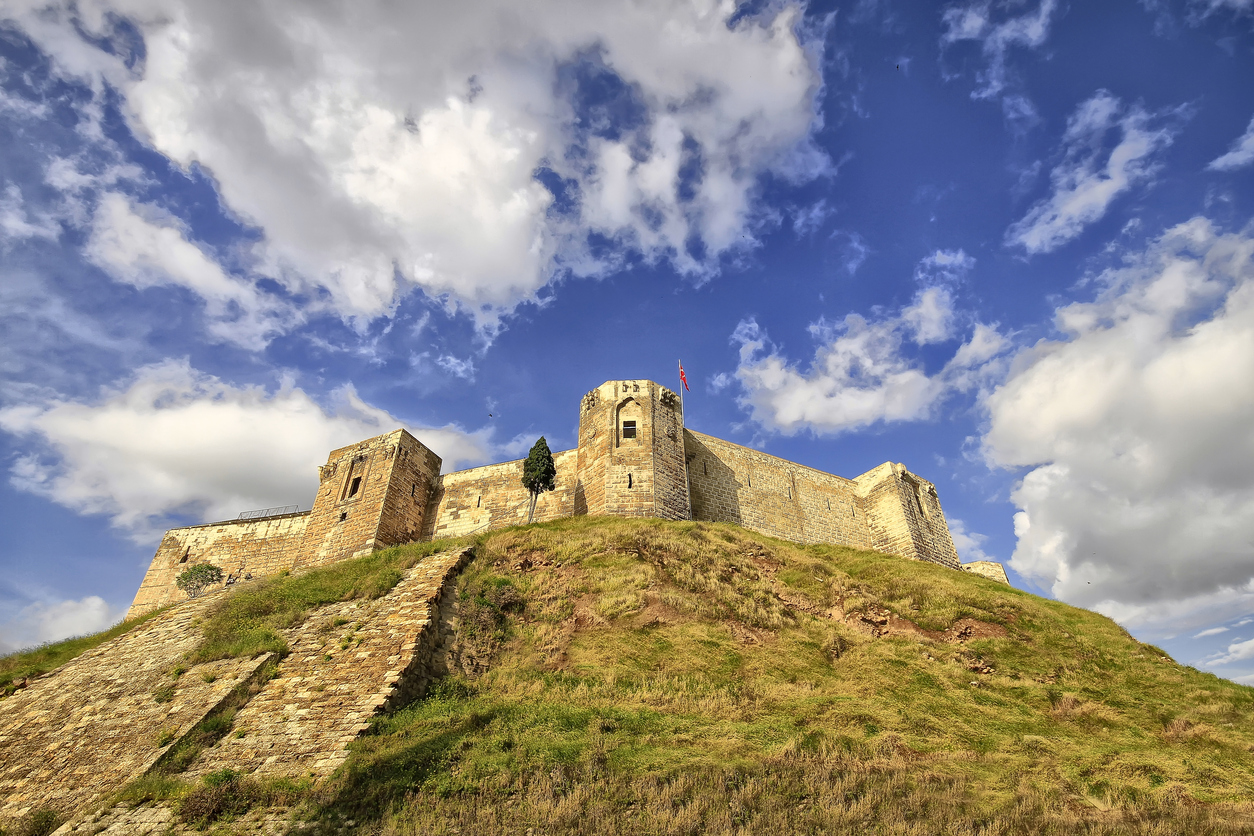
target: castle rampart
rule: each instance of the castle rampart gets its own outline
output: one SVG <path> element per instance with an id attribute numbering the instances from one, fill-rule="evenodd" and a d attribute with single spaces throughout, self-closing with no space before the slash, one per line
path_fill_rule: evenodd
<path id="1" fill-rule="evenodd" d="M 613 380 L 587 393 L 580 402 L 577 448 L 555 453 L 556 486 L 537 501 L 536 522 L 578 514 L 723 521 L 801 543 L 832 543 L 877 550 L 961 568 L 934 485 L 898 464 L 888 462 L 850 480 L 685 428 L 679 395 L 650 380 Z M 185 566 L 204 561 L 219 566 L 230 581 L 331 562 L 413 540 L 452 537 L 526 522 L 529 496 L 521 483 L 523 459 L 440 475 L 441 459 L 405 430 L 398 430 L 332 451 L 320 472 L 320 485 L 311 511 L 261 519 L 207 524 L 168 531 L 128 614 L 128 618 L 183 598 L 174 581 Z"/>

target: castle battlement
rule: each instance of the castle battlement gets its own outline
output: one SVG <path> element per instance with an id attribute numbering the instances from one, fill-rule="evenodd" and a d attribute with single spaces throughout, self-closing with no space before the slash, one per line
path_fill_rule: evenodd
<path id="1" fill-rule="evenodd" d="M 681 400 L 675 392 L 650 380 L 607 381 L 586 394 L 580 401 L 578 447 L 553 454 L 557 472 L 554 490 L 540 496 L 535 511 L 535 522 L 581 514 L 731 522 L 768 535 L 803 543 L 832 543 L 880 551 L 960 569 L 960 564 L 934 484 L 890 461 L 850 480 L 685 428 Z M 221 568 L 229 583 L 332 562 L 415 540 L 452 537 L 526 522 L 529 495 L 521 483 L 523 459 L 440 475 L 441 459 L 407 431 L 400 429 L 332 451 L 319 471 L 320 483 L 311 511 L 171 529 L 165 534 L 129 611 L 128 619 L 183 598 L 174 581 L 188 565 L 208 562 Z M 991 578 L 1001 566 L 991 563 L 978 572 Z"/>

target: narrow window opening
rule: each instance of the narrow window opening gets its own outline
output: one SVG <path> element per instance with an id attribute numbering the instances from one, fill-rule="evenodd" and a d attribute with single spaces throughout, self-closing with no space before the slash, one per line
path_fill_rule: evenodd
<path id="1" fill-rule="evenodd" d="M 480 494 L 477 498 L 477 502 L 476 506 L 477 508 L 481 507 L 481 501 L 482 497 Z"/>
<path id="2" fill-rule="evenodd" d="M 627 486 L 629 489 L 633 487 L 633 479 L 632 474 L 628 474 Z"/>
<path id="3" fill-rule="evenodd" d="M 707 464 L 708 463 L 703 460 L 703 474 L 704 476 L 708 476 L 708 468 Z"/>
<path id="4" fill-rule="evenodd" d="M 625 439 L 632 439 L 636 438 L 637 432 L 636 421 L 632 420 L 623 422 L 622 437 Z"/>
<path id="5" fill-rule="evenodd" d="M 831 508 L 830 499 L 828 499 L 827 502 L 827 510 L 829 510 L 830 512 Z"/>
<path id="6" fill-rule="evenodd" d="M 179 562 L 181 564 L 187 563 L 189 559 L 190 553 L 190 549 L 187 549 L 184 554 L 181 558 Z"/>
<path id="7" fill-rule="evenodd" d="M 747 483 L 749 488 L 752 488 L 752 484 L 751 475 L 747 474 Z"/>
<path id="8" fill-rule="evenodd" d="M 411 498 L 416 497 L 416 491 L 417 485 L 418 484 L 414 483 L 411 488 Z"/>
<path id="9" fill-rule="evenodd" d="M 340 515 L 339 520 L 342 522 L 346 520 L 349 513 L 345 512 L 341 512 Z"/>
<path id="10" fill-rule="evenodd" d="M 352 478 L 347 496 L 350 498 L 356 495 L 360 489 L 361 481 L 361 477 L 357 476 Z"/>

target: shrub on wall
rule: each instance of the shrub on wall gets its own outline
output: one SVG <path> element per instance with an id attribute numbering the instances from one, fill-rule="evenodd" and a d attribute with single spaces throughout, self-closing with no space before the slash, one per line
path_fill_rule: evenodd
<path id="1" fill-rule="evenodd" d="M 208 563 L 201 563 L 191 567 L 179 575 L 175 584 L 191 598 L 195 598 L 201 594 L 209 587 L 221 582 L 223 574 L 220 568 Z"/>

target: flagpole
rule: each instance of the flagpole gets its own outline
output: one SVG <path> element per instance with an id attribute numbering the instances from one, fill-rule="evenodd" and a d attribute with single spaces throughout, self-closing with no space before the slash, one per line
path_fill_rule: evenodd
<path id="1" fill-rule="evenodd" d="M 681 416 L 680 439 L 685 479 L 686 498 L 689 505 L 689 512 L 688 519 L 692 520 L 692 501 L 688 468 L 688 461 L 686 453 L 686 441 L 684 436 L 686 421 L 686 415 L 684 401 L 684 390 L 687 386 L 682 366 L 682 360 L 679 360 L 680 380 L 679 394 L 681 402 Z"/>

